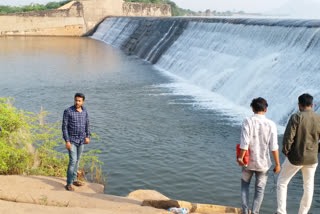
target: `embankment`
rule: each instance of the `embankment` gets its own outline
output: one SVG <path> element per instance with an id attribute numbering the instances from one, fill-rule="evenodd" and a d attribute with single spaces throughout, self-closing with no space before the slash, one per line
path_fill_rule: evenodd
<path id="1" fill-rule="evenodd" d="M 67 9 L 57 10 L 38 11 L 36 12 L 20 13 L 4 15 L 0 15 L 0 35 L 41 35 L 64 36 L 75 36 L 82 35 L 86 30 L 85 23 L 83 17 L 83 10 L 82 5 L 78 2 L 74 2 L 71 7 Z"/>
<path id="2" fill-rule="evenodd" d="M 83 0 L 79 1 L 73 1 L 56 10 L 39 11 L 4 15 L 0 15 L 0 36 L 12 35 L 53 36 L 82 36 L 93 28 L 106 17 L 111 16 L 145 16 L 162 17 L 171 16 L 171 9 L 170 5 L 160 4 L 134 3 L 127 3 L 122 0 Z"/>

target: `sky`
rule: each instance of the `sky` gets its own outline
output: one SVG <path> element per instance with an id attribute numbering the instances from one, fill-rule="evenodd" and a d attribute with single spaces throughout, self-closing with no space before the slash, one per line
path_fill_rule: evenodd
<path id="1" fill-rule="evenodd" d="M 320 10 L 320 0 L 173 0 L 179 7 L 196 11 L 203 11 L 207 9 L 219 11 L 240 11 L 260 13 L 283 13 L 291 15 L 295 15 L 300 17 L 307 16 L 316 16 L 316 15 L 320 17 L 320 13 L 317 15 Z M 0 0 L 0 5 L 27 5 L 31 3 L 39 3 L 43 4 L 52 1 L 60 1 L 58 0 Z"/>

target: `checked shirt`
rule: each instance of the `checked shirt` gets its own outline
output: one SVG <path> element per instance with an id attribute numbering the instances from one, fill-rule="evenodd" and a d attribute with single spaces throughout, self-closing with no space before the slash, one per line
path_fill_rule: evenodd
<path id="1" fill-rule="evenodd" d="M 85 143 L 85 138 L 90 137 L 89 122 L 88 114 L 87 110 L 83 107 L 82 108 L 82 112 L 77 111 L 75 106 L 71 106 L 65 110 L 63 116 L 62 127 L 63 137 L 66 142 L 69 142 L 75 145 L 80 145 Z"/>

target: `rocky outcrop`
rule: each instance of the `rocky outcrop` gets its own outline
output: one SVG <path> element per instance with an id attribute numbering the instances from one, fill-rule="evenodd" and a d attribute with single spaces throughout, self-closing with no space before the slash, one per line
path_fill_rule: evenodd
<path id="1" fill-rule="evenodd" d="M 38 176 L 0 176 L 0 213 L 14 214 L 21 213 L 44 213 L 48 214 L 52 213 L 67 214 L 73 213 L 94 214 L 106 213 L 119 214 L 150 214 L 148 213 L 162 214 L 169 213 L 167 211 L 150 207 L 145 207 L 141 206 L 142 201 L 121 197 L 103 194 L 104 187 L 102 185 L 91 183 L 86 183 L 85 186 L 77 187 L 74 192 L 66 191 L 64 187 L 66 182 L 65 178 Z"/>
<path id="2" fill-rule="evenodd" d="M 138 190 L 131 192 L 127 197 L 127 198 L 132 199 L 143 202 L 143 201 L 148 200 L 153 200 L 157 201 L 166 200 L 170 200 L 169 198 L 156 191 L 152 190 Z"/>
<path id="3" fill-rule="evenodd" d="M 165 210 L 171 207 L 184 207 L 189 209 L 193 213 L 210 213 L 214 214 L 223 213 L 240 213 L 240 209 L 229 207 L 192 203 L 184 201 L 172 200 L 158 192 L 153 190 L 139 190 L 132 192 L 126 197 L 121 197 L 103 194 L 104 188 L 101 184 L 87 183 L 81 187 L 75 187 L 75 192 L 66 191 L 64 187 L 66 182 L 65 178 L 38 176 L 0 176 L 0 213 L 14 214 L 27 213 L 38 214 L 43 213 L 50 214 L 52 213 L 67 214 L 71 213 L 84 214 L 88 213 L 93 214 L 147 214 L 151 213 L 156 214 L 162 214 L 171 213 Z"/>

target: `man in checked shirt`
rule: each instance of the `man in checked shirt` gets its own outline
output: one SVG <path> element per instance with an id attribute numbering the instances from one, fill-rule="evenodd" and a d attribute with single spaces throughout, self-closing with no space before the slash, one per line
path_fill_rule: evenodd
<path id="1" fill-rule="evenodd" d="M 83 182 L 77 181 L 77 172 L 79 165 L 82 152 L 84 148 L 84 144 L 89 144 L 90 140 L 90 136 L 88 112 L 82 105 L 84 104 L 85 98 L 84 94 L 80 93 L 76 93 L 74 100 L 74 105 L 68 108 L 64 111 L 63 118 L 62 127 L 63 137 L 66 143 L 66 147 L 69 153 L 69 163 L 67 173 L 67 181 L 66 190 L 73 191 L 74 189 L 72 186 L 72 184 L 76 186 L 83 186 Z"/>

